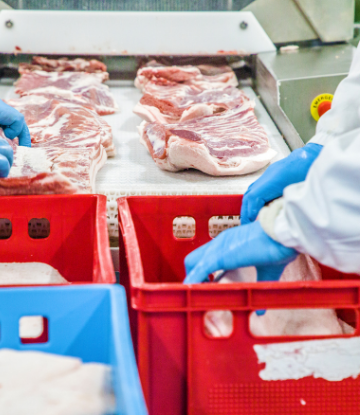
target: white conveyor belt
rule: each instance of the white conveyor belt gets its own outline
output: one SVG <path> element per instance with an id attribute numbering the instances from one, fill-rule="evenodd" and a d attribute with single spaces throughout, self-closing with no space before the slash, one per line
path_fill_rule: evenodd
<path id="1" fill-rule="evenodd" d="M 96 184 L 96 192 L 108 196 L 108 221 L 110 237 L 118 236 L 117 212 L 116 199 L 121 196 L 130 195 L 180 195 L 215 194 L 243 194 L 251 183 L 255 181 L 263 172 L 265 168 L 255 173 L 242 176 L 224 177 L 213 177 L 192 169 L 180 172 L 169 172 L 159 169 L 153 161 L 147 149 L 140 143 L 137 128 L 141 121 L 139 117 L 132 113 L 132 109 L 141 97 L 141 93 L 133 86 L 133 82 L 127 81 L 109 81 L 108 83 L 120 109 L 118 113 L 103 117 L 112 127 L 117 154 L 114 158 L 108 159 L 105 165 L 97 175 Z M 255 111 L 260 123 L 267 131 L 271 147 L 278 152 L 272 162 L 276 161 L 287 156 L 290 151 L 272 120 L 252 89 L 244 86 L 243 91 L 256 103 Z M 13 87 L 9 80 L 1 80 L 0 85 L 0 98 L 8 99 L 15 96 Z"/>

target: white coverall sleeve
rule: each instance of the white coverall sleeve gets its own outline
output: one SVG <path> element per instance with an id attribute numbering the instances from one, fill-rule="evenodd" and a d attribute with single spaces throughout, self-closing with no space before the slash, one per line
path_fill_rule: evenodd
<path id="1" fill-rule="evenodd" d="M 322 263 L 344 272 L 351 272 L 360 273 L 360 127 L 333 140 L 326 145 L 310 169 L 306 181 L 289 186 L 285 189 L 283 198 L 266 208 L 259 217 L 260 222 L 267 233 L 285 246 L 294 248 L 300 252 L 309 254 Z M 269 221 L 273 224 L 271 232 L 267 231 L 269 222 L 265 219 L 275 215 L 264 214 L 266 209 L 276 211 L 276 217 Z"/>
<path id="2" fill-rule="evenodd" d="M 360 43 L 353 58 L 348 76 L 340 83 L 335 92 L 331 109 L 324 114 L 317 123 L 316 134 L 309 142 L 323 145 L 343 134 L 360 127 L 359 109 L 360 107 Z M 339 59 L 342 59 L 340 54 Z"/>

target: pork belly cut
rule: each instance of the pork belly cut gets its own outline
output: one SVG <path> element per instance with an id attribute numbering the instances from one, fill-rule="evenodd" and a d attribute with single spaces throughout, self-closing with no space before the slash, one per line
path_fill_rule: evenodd
<path id="1" fill-rule="evenodd" d="M 88 106 L 96 111 L 100 115 L 106 115 L 111 114 L 117 111 L 118 107 L 107 85 L 101 83 L 108 79 L 108 72 L 95 73 L 73 72 L 56 72 L 34 71 L 25 73 L 15 82 L 15 92 L 21 96 L 30 95 L 40 95 L 57 99 L 61 98 L 70 102 Z"/>
<path id="2" fill-rule="evenodd" d="M 217 176 L 237 175 L 253 172 L 267 165 L 276 153 L 270 146 L 265 130 L 258 122 L 255 115 L 253 102 L 248 101 L 243 104 L 220 114 L 208 116 L 185 122 L 173 124 L 148 123 L 143 121 L 139 128 L 140 140 L 148 149 L 155 162 L 162 170 L 177 171 L 190 168 L 194 168 L 210 175 Z"/>
<path id="3" fill-rule="evenodd" d="M 94 193 L 95 183 L 95 178 L 98 171 L 104 164 L 106 160 L 106 153 L 101 145 L 99 151 L 95 158 L 93 149 L 84 147 L 75 149 L 67 148 L 60 148 L 48 147 L 36 148 L 21 147 L 17 145 L 16 141 L 6 140 L 12 145 L 14 152 L 14 161 L 8 177 L 0 179 L 0 195 L 14 195 L 57 194 Z"/>
<path id="4" fill-rule="evenodd" d="M 105 64 L 95 59 L 87 60 L 80 58 L 78 58 L 71 60 L 65 57 L 57 59 L 49 59 L 44 57 L 38 56 L 34 56 L 32 59 L 31 64 L 25 63 L 19 63 L 19 71 L 21 74 L 34 71 L 40 70 L 48 72 L 65 72 L 69 71 L 84 72 L 93 73 L 102 72 L 106 72 L 107 68 Z"/>
<path id="5" fill-rule="evenodd" d="M 30 132 L 33 147 L 44 147 L 79 148 L 83 147 L 92 148 L 95 159 L 101 150 L 100 147 L 104 147 L 108 156 L 115 156 L 115 147 L 113 143 L 111 127 L 97 114 L 93 111 L 86 108 L 81 105 L 61 100 L 51 99 L 38 95 L 30 95 L 16 99 L 8 100 L 7 103 L 21 112 L 24 116 Z"/>
<path id="6" fill-rule="evenodd" d="M 149 94 L 149 88 L 153 88 L 154 85 L 161 86 L 175 86 L 178 84 L 182 84 L 195 86 L 202 90 L 221 88 L 225 88 L 228 86 L 237 86 L 238 82 L 235 74 L 230 67 L 225 66 L 219 67 L 213 67 L 210 65 L 200 65 L 199 67 L 190 65 L 178 66 L 160 66 L 154 63 L 153 66 L 146 66 L 138 70 L 136 79 L 135 80 L 135 86 L 144 92 Z"/>
<path id="7" fill-rule="evenodd" d="M 176 123 L 185 121 L 200 117 L 219 113 L 240 105 L 249 100 L 243 91 L 230 86 L 224 89 L 212 89 L 203 91 L 193 86 L 181 85 L 170 87 L 158 87 L 152 88 L 152 94 L 147 93 L 143 95 L 140 101 L 134 108 L 133 112 L 148 122 L 171 123 Z"/>

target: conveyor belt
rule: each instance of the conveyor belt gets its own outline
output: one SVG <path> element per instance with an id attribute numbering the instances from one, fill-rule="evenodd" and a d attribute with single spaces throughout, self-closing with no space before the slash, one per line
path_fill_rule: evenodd
<path id="1" fill-rule="evenodd" d="M 96 181 L 96 193 L 106 194 L 108 198 L 108 220 L 110 237 L 116 237 L 118 233 L 116 199 L 121 196 L 128 195 L 179 195 L 202 194 L 243 194 L 251 183 L 255 181 L 262 173 L 264 169 L 252 174 L 243 176 L 223 177 L 213 177 L 195 170 L 189 170 L 175 173 L 163 171 L 156 166 L 146 148 L 140 143 L 137 128 L 141 121 L 139 117 L 132 113 L 132 109 L 141 97 L 141 93 L 134 87 L 132 82 L 124 81 L 110 81 L 108 84 L 120 108 L 120 112 L 103 118 L 112 126 L 117 155 L 107 160 L 106 164 L 98 174 Z M 278 153 L 273 162 L 278 160 L 288 155 L 290 151 L 278 130 L 251 87 L 245 87 L 244 90 L 248 96 L 256 102 L 255 111 L 260 123 L 264 126 L 268 134 L 271 146 Z M 6 98 L 15 97 L 12 81 L 3 80 L 0 84 L 0 98 Z"/>

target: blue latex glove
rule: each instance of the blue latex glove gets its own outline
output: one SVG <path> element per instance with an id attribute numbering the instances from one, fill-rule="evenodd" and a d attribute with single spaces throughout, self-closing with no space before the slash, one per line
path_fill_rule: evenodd
<path id="1" fill-rule="evenodd" d="M 13 162 L 13 150 L 9 143 L 5 140 L 4 139 L 0 139 L 0 178 L 3 178 L 8 176 L 11 167 Z"/>
<path id="2" fill-rule="evenodd" d="M 24 116 L 18 111 L 14 108 L 8 105 L 1 100 L 0 101 L 0 126 L 3 130 L 6 137 L 10 139 L 19 138 L 19 145 L 22 146 L 31 147 L 31 139 L 30 135 L 29 130 L 25 122 Z"/>
<path id="3" fill-rule="evenodd" d="M 292 184 L 304 181 L 312 164 L 322 150 L 323 146 L 311 143 L 300 149 L 295 150 L 287 157 L 269 166 L 260 178 L 249 187 L 243 198 L 241 212 L 241 224 L 243 225 L 255 221 L 261 208 L 267 203 L 283 195 L 284 188 Z"/>
<path id="4" fill-rule="evenodd" d="M 244 225 L 229 229 L 221 233 L 211 241 L 192 252 L 185 259 L 185 266 L 187 275 L 183 283 L 189 284 L 209 281 L 208 275 L 218 270 L 223 270 L 227 271 L 242 267 L 255 266 L 257 270 L 257 279 L 259 282 L 272 281 L 278 281 L 286 265 L 295 259 L 298 254 L 294 249 L 286 247 L 277 242 L 268 236 L 263 230 L 259 222 L 257 221 L 251 224 Z"/>

